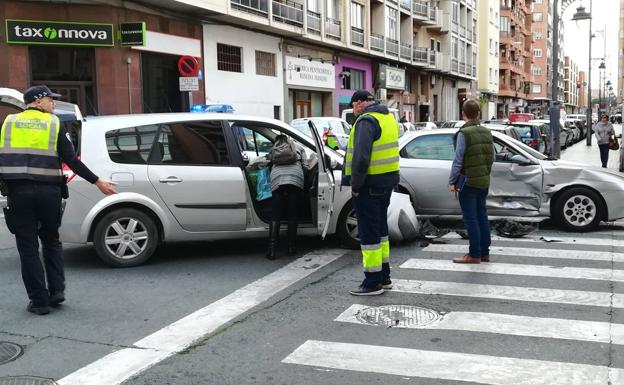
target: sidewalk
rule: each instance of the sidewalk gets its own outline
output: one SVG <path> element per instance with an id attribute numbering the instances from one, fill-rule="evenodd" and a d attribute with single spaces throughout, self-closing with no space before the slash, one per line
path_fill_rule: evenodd
<path id="1" fill-rule="evenodd" d="M 570 161 L 586 164 L 586 165 L 600 167 L 601 165 L 599 150 L 594 135 L 591 146 L 586 146 L 586 139 L 584 139 L 570 147 L 561 151 L 561 160 Z M 609 170 L 619 171 L 619 161 L 620 151 L 609 151 L 609 160 L 607 165 Z M 615 124 L 614 128 L 617 136 L 622 132 L 622 124 Z M 618 138 L 618 139 L 622 145 L 622 138 Z"/>

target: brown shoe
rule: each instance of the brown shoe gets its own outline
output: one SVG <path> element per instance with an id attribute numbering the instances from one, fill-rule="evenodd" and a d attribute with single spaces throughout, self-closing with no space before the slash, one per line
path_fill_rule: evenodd
<path id="1" fill-rule="evenodd" d="M 453 259 L 453 263 L 468 264 L 479 264 L 480 262 L 480 258 L 474 258 L 469 255 L 470 254 L 466 254 L 461 257 L 458 257 Z"/>
<path id="2" fill-rule="evenodd" d="M 484 255 L 486 256 L 481 256 L 480 260 L 482 261 L 480 262 L 490 262 L 490 258 L 489 255 Z"/>

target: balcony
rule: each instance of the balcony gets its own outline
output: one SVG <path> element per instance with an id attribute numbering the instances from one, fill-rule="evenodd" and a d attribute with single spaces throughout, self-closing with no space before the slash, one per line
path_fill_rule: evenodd
<path id="1" fill-rule="evenodd" d="M 412 48 L 411 44 L 404 43 L 400 43 L 400 58 L 409 61 L 413 60 L 412 59 Z"/>
<path id="2" fill-rule="evenodd" d="M 337 20 L 327 17 L 325 23 L 325 33 L 326 37 L 338 40 L 341 40 L 341 21 Z"/>
<path id="3" fill-rule="evenodd" d="M 460 62 L 459 65 L 458 73 L 466 75 L 466 63 L 462 62 Z"/>
<path id="4" fill-rule="evenodd" d="M 419 65 L 426 66 L 428 63 L 428 49 L 423 47 L 415 47 L 412 52 L 413 56 L 413 60 L 415 65 Z"/>
<path id="5" fill-rule="evenodd" d="M 376 51 L 385 52 L 385 39 L 383 35 L 375 34 L 376 33 L 371 33 L 370 38 L 370 47 L 371 49 Z"/>
<path id="6" fill-rule="evenodd" d="M 437 52 L 433 50 L 429 50 L 428 57 L 428 67 L 435 68 L 437 67 L 437 64 L 438 52 Z"/>
<path id="7" fill-rule="evenodd" d="M 459 63 L 457 59 L 455 58 L 451 58 L 451 62 L 450 71 L 452 72 L 459 73 Z"/>
<path id="8" fill-rule="evenodd" d="M 449 32 L 450 24 L 451 23 L 450 18 L 450 14 L 446 13 L 439 9 L 434 9 L 436 15 L 434 21 L 432 19 L 433 25 L 427 27 L 428 29 L 435 30 L 439 31 L 441 33 L 445 33 Z"/>
<path id="9" fill-rule="evenodd" d="M 433 23 L 433 24 L 437 24 L 437 19 L 438 15 L 437 14 L 437 8 L 435 7 L 430 7 L 429 10 L 429 21 Z"/>
<path id="10" fill-rule="evenodd" d="M 279 1 L 273 0 L 272 5 L 273 16 L 273 20 L 300 27 L 303 26 L 303 5 L 290 1 Z"/>
<path id="11" fill-rule="evenodd" d="M 394 56 L 398 56 L 399 54 L 399 44 L 398 40 L 393 39 L 389 38 L 386 38 L 386 53 Z"/>
<path id="12" fill-rule="evenodd" d="M 268 0 L 231 0 L 230 4 L 232 8 L 242 11 L 266 17 L 268 14 Z"/>
<path id="13" fill-rule="evenodd" d="M 476 78 L 477 77 L 477 73 L 476 66 L 473 65 L 472 68 L 472 77 Z"/>
<path id="14" fill-rule="evenodd" d="M 412 5 L 412 12 L 415 18 L 420 20 L 422 21 L 429 20 L 429 6 L 427 2 L 420 0 L 413 0 Z"/>
<path id="15" fill-rule="evenodd" d="M 321 34 L 321 16 L 319 13 L 308 10 L 307 13 L 307 28 L 308 32 L 313 33 L 319 35 Z"/>
<path id="16" fill-rule="evenodd" d="M 351 43 L 352 45 L 356 45 L 362 47 L 364 46 L 364 30 L 356 27 L 351 27 Z"/>
<path id="17" fill-rule="evenodd" d="M 451 25 L 452 32 L 457 33 L 458 33 L 459 29 L 459 23 L 458 25 L 457 21 L 453 21 L 452 20 Z"/>
<path id="18" fill-rule="evenodd" d="M 462 25 L 460 25 L 459 28 L 459 36 L 465 38 L 466 36 L 466 27 Z"/>

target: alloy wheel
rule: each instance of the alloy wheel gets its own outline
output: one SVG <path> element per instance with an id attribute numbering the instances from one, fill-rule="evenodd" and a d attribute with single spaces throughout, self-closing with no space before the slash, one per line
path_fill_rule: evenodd
<path id="1" fill-rule="evenodd" d="M 573 195 L 566 200 L 563 206 L 563 215 L 566 221 L 573 226 L 580 227 L 588 226 L 596 217 L 598 211 L 595 202 L 590 198 L 584 195 Z"/>
<path id="2" fill-rule="evenodd" d="M 149 242 L 148 232 L 145 225 L 140 221 L 135 218 L 124 217 L 126 218 L 120 218 L 110 224 L 105 231 L 105 243 L 107 251 L 112 255 L 120 259 L 131 259 L 137 257 L 140 253 L 144 251 Z"/>

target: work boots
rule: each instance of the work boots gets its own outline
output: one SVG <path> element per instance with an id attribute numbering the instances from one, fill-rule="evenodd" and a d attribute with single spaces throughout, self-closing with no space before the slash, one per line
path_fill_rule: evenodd
<path id="1" fill-rule="evenodd" d="M 273 261 L 276 257 L 275 252 L 277 241 L 279 237 L 280 223 L 279 221 L 271 221 L 269 227 L 269 243 L 266 258 Z"/>
<path id="2" fill-rule="evenodd" d="M 288 255 L 293 255 L 297 253 L 296 244 L 297 225 L 297 221 L 289 221 L 288 224 Z"/>

